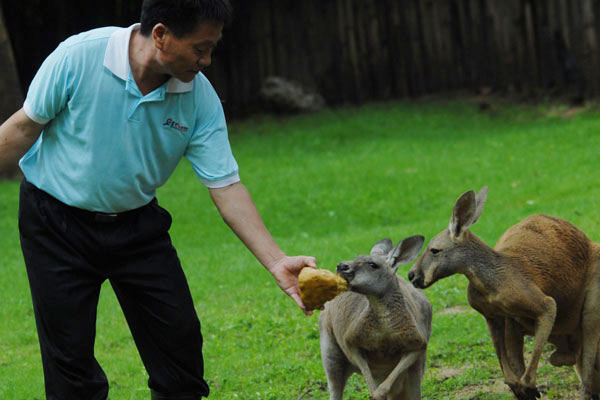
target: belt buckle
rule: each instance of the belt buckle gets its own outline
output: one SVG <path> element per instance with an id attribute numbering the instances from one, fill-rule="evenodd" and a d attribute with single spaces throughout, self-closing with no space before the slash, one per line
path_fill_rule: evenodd
<path id="1" fill-rule="evenodd" d="M 95 213 L 94 216 L 94 221 L 100 223 L 108 223 L 116 221 L 118 217 L 118 214 L 113 214 Z"/>

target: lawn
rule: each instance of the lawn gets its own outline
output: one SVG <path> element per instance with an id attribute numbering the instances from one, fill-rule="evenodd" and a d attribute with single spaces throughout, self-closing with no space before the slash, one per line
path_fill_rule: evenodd
<path id="1" fill-rule="evenodd" d="M 599 184 L 600 112 L 590 109 L 566 116 L 564 107 L 499 104 L 484 113 L 469 101 L 424 101 L 375 104 L 326 111 L 322 113 L 288 118 L 259 117 L 230 124 L 230 137 L 242 177 L 273 236 L 288 255 L 303 254 L 317 256 L 319 267 L 334 270 L 336 263 L 367 252 L 376 241 L 389 236 L 395 243 L 408 235 L 423 234 L 428 240 L 447 226 L 455 200 L 466 190 L 489 186 L 488 200 L 483 215 L 472 231 L 492 246 L 505 229 L 529 214 L 541 212 L 565 218 L 584 230 L 593 240 L 600 240 Z M 212 387 L 211 399 L 251 399 L 294 400 L 327 399 L 326 382 L 320 361 L 317 316 L 307 317 L 276 287 L 269 275 L 226 227 L 187 162 L 183 162 L 169 182 L 158 193 L 159 202 L 174 215 L 171 233 L 186 272 L 202 324 L 205 341 L 206 377 Z M 501 373 L 483 318 L 469 307 L 466 298 L 466 277 L 453 276 L 424 291 L 434 307 L 433 328 L 423 389 L 424 399 L 513 399 Z M 17 216 L 18 182 L 0 182 L 0 399 L 31 400 L 44 398 L 42 370 L 28 285 L 18 241 Z M 110 380 L 110 399 L 148 399 L 147 378 L 113 291 L 106 282 L 100 299 L 96 355 Z M 547 399 L 574 399 L 579 384 L 572 368 L 553 368 L 544 357 L 538 370 L 538 384 Z M 347 386 L 345 399 L 369 399 L 362 377 L 354 375 Z M 410 266 L 402 266 L 399 272 L 405 278 Z"/>

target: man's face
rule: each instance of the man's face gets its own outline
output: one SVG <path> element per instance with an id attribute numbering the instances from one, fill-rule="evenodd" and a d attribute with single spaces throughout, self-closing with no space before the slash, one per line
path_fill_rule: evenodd
<path id="1" fill-rule="evenodd" d="M 175 77 L 184 82 L 189 82 L 193 80 L 197 73 L 205 67 L 210 65 L 212 53 L 222 35 L 223 24 L 215 22 L 201 22 L 194 31 L 179 38 L 175 37 L 173 34 L 166 26 L 159 24 L 153 29 L 153 36 L 158 52 L 158 59 L 159 63 L 163 68 L 165 73 Z"/>

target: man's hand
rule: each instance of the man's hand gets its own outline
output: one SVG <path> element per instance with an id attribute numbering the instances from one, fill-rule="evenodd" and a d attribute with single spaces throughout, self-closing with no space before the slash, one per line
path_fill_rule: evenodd
<path id="1" fill-rule="evenodd" d="M 316 268 L 316 261 L 314 257 L 302 256 L 288 257 L 290 256 L 284 256 L 273 265 L 270 270 L 276 282 L 281 289 L 293 299 L 306 315 L 312 315 L 313 312 L 307 310 L 301 299 L 298 284 L 298 276 L 301 270 L 306 267 Z"/>

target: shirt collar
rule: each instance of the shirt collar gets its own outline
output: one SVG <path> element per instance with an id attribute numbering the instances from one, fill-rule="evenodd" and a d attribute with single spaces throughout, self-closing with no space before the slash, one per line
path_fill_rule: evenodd
<path id="1" fill-rule="evenodd" d="M 119 29 L 111 34 L 105 53 L 104 62 L 104 66 L 108 68 L 113 74 L 125 81 L 128 79 L 130 70 L 129 57 L 129 44 L 132 31 L 140 28 L 140 24 L 136 23 L 126 28 Z M 167 83 L 166 92 L 173 93 L 182 93 L 191 91 L 193 87 L 193 81 L 188 82 L 184 82 L 172 76 Z"/>

